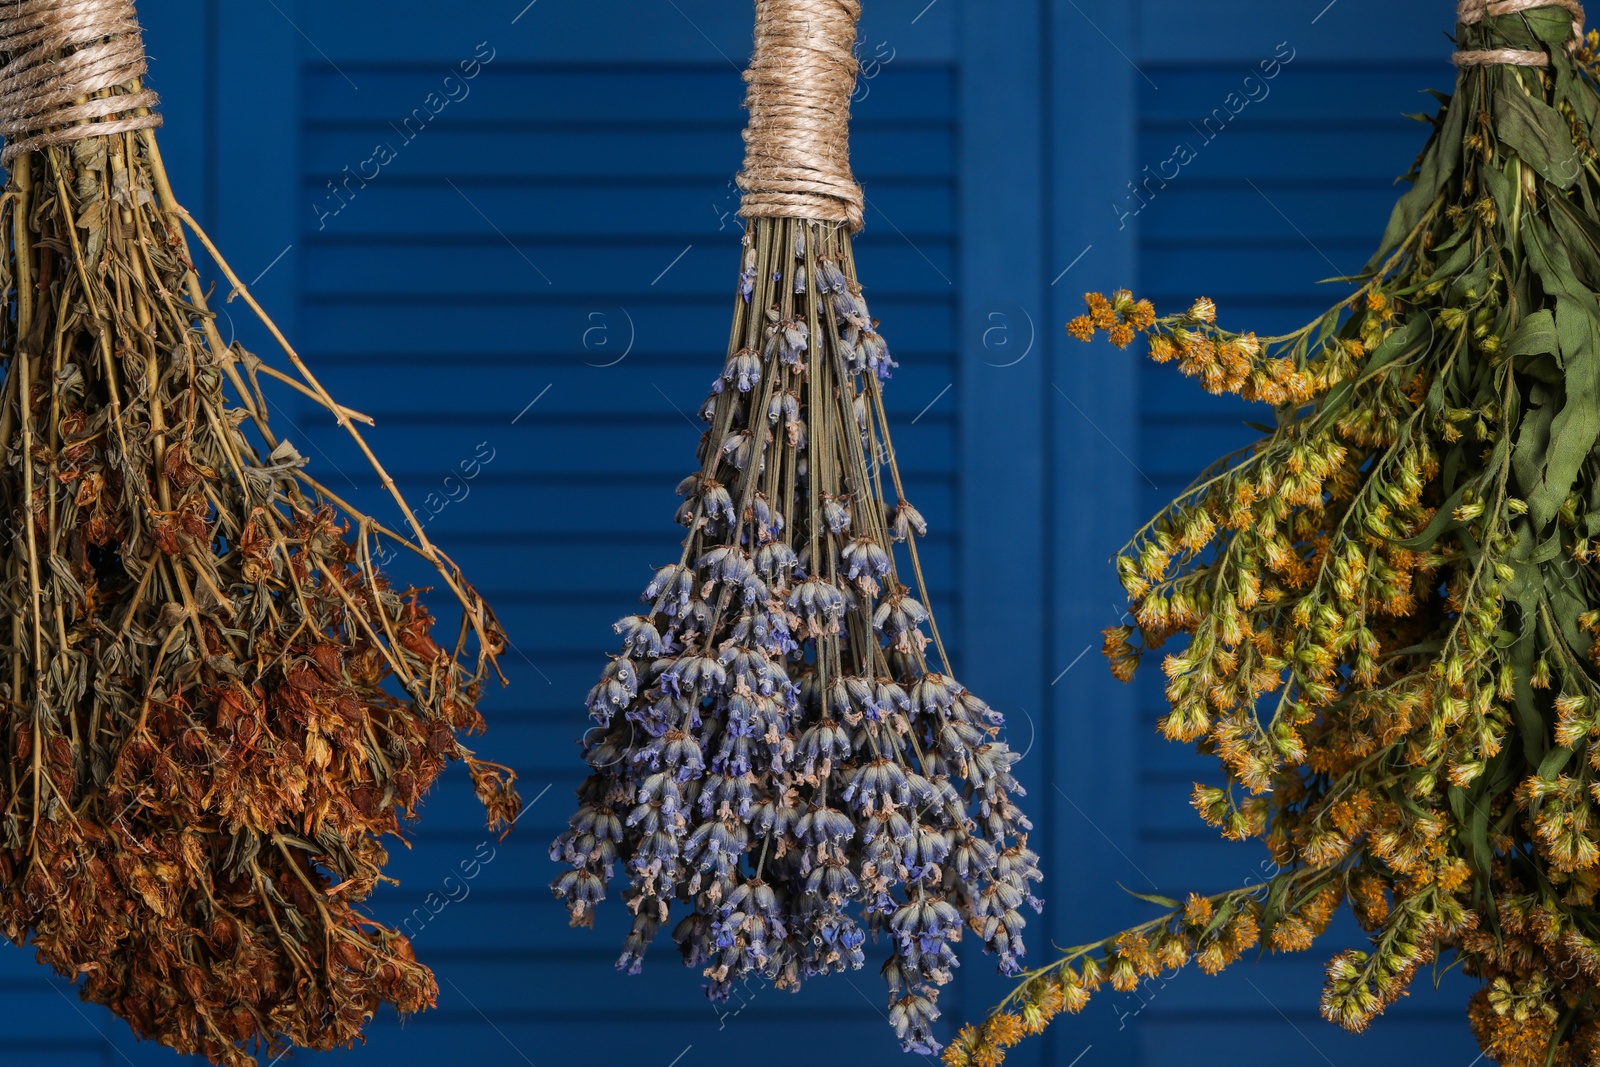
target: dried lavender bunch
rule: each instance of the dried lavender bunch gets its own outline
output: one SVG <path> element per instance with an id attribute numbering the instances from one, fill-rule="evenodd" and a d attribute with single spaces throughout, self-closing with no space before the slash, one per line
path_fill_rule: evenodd
<path id="1" fill-rule="evenodd" d="M 885 967 L 892 1023 L 907 1050 L 933 1052 L 938 987 L 949 981 L 964 926 L 976 931 L 1005 974 L 1020 970 L 1024 904 L 1040 907 L 1030 885 L 1041 877 L 1026 836 L 1031 824 L 1012 802 L 1016 754 L 996 738 L 1002 717 L 954 680 L 927 607 L 916 547 L 927 526 L 903 493 L 883 407 L 882 382 L 895 365 L 861 295 L 847 235 L 831 224 L 762 218 L 749 225 L 728 361 L 705 407 L 700 471 L 680 484 L 679 522 L 690 529 L 679 562 L 660 570 L 643 594 L 648 610 L 615 624 L 625 641 L 587 701 L 598 724 L 583 751 L 594 772 L 579 791 L 580 808 L 551 850 L 553 858 L 572 867 L 553 883 L 576 925 L 588 925 L 619 863 L 627 870 L 633 929 L 617 966 L 637 973 L 649 943 L 668 921 L 687 965 L 703 968 L 712 998 L 725 999 L 736 982 L 759 977 L 793 990 L 807 976 L 863 967 L 865 934 L 888 934 L 893 953 Z M 917 597 L 898 578 L 896 543 L 916 572 Z"/>
<path id="2" fill-rule="evenodd" d="M 466 761 L 493 826 L 509 826 L 519 807 L 509 771 L 476 759 L 457 735 L 484 726 L 475 705 L 504 639 L 490 610 L 412 521 L 415 543 L 350 508 L 308 475 L 297 452 L 270 429 L 260 377 L 287 383 L 326 407 L 363 447 L 354 412 L 333 402 L 285 343 L 291 374 L 221 340 L 185 240 L 185 226 L 223 263 L 172 194 L 152 130 L 137 128 L 24 151 L 11 161 L 0 217 L 7 240 L 0 271 L 9 306 L 0 320 L 0 447 L 3 451 L 0 616 L 6 657 L 0 675 L 0 741 L 9 759 L 0 783 L 0 929 L 149 1039 L 235 1067 L 287 1049 L 348 1047 L 384 1003 L 410 1013 L 433 1004 L 437 988 L 403 936 L 372 921 L 358 906 L 383 878 L 384 846 L 449 762 Z M 372 564 L 376 546 L 388 540 L 427 558 L 459 602 L 463 621 L 453 652 L 433 641 L 434 618 L 416 590 L 393 589 Z M 261 311 L 224 263 L 233 291 Z M 103 95 L 140 93 L 135 81 Z"/>
<path id="3" fill-rule="evenodd" d="M 1357 1032 L 1405 992 L 1420 967 L 1452 958 L 1481 983 L 1466 1012 L 1486 1057 L 1506 1067 L 1600 1063 L 1600 819 L 1600 577 L 1594 567 L 1600 524 L 1600 85 L 1596 33 L 1579 41 L 1574 2 L 1463 4 L 1457 90 L 1433 120 L 1434 132 L 1355 295 L 1297 333 L 1269 339 L 1218 329 L 1209 299 L 1166 319 L 1127 292 L 1098 297 L 1068 329 L 1084 340 L 1104 330 L 1118 346 L 1146 334 L 1151 354 L 1219 392 L 1273 405 L 1277 424 L 1250 448 L 1219 461 L 1127 545 L 1117 564 L 1138 624 L 1107 631 L 1106 652 L 1118 677 L 1130 678 L 1144 655 L 1182 634 L 1188 645 L 1166 656 L 1166 736 L 1219 758 L 1226 784 L 1195 787 L 1193 806 L 1230 839 L 1263 839 L 1283 871 L 1269 886 L 1165 903 L 1169 914 L 1029 974 L 999 1010 L 946 1054 L 951 1067 L 993 1067 L 1009 1047 L 1108 979 L 1117 989 L 1192 958 L 1212 972 L 1260 941 L 1281 952 L 1307 949 L 1345 901 L 1371 937 L 1370 951 L 1342 951 L 1329 963 L 1322 1014 Z"/>

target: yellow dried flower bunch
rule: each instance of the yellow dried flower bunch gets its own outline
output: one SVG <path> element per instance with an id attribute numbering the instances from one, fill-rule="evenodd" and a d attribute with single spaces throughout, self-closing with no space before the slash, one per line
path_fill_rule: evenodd
<path id="1" fill-rule="evenodd" d="M 1227 839 L 1263 841 L 1279 871 L 1268 883 L 1207 896 L 1149 897 L 1165 914 L 1029 972 L 987 1022 L 966 1028 L 945 1056 L 950 1067 L 995 1067 L 1009 1048 L 1107 983 L 1120 990 L 1189 959 L 1213 973 L 1256 945 L 1285 953 L 1306 950 L 1345 903 L 1371 938 L 1368 947 L 1337 952 L 1329 963 L 1321 1008 L 1325 1018 L 1358 1032 L 1403 994 L 1421 967 L 1449 960 L 1480 982 L 1466 1016 L 1486 1056 L 1505 1067 L 1600 1063 L 1600 569 L 1600 128 L 1593 38 L 1575 42 L 1571 10 L 1550 5 L 1461 26 L 1462 48 L 1548 55 L 1547 67 L 1465 63 L 1379 247 L 1348 298 L 1296 333 L 1270 338 L 1223 329 L 1211 299 L 1166 318 L 1128 291 L 1092 295 L 1068 333 L 1125 347 L 1143 336 L 1153 359 L 1198 380 L 1205 390 L 1272 406 L 1274 418 L 1255 444 L 1214 464 L 1128 543 L 1116 561 L 1134 621 L 1107 631 L 1104 650 L 1115 676 L 1128 681 L 1146 657 L 1160 655 L 1168 705 L 1161 732 L 1219 760 L 1222 782 L 1194 786 L 1193 808 Z"/>

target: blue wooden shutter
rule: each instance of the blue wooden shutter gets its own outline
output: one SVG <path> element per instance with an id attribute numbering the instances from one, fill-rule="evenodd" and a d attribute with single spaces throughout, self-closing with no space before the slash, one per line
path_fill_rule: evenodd
<path id="1" fill-rule="evenodd" d="M 553 869 L 543 854 L 577 781 L 581 702 L 649 570 L 677 550 L 671 487 L 693 466 L 693 412 L 721 361 L 737 259 L 733 209 L 751 5 L 710 0 L 344 0 L 164 0 L 142 12 L 169 125 L 162 138 L 179 190 L 338 397 L 380 420 L 370 437 L 438 540 L 497 603 L 516 647 L 503 661 L 514 687 L 491 697 L 483 756 L 515 764 L 532 807 L 510 840 L 490 842 L 458 776 L 433 796 L 376 909 L 411 930 L 441 980 L 440 1009 L 401 1027 L 384 1017 L 353 1058 L 385 1063 L 694 1065 L 706 1061 L 900 1063 L 882 1016 L 883 985 L 871 971 L 812 982 L 797 998 L 757 986 L 718 1016 L 664 940 L 641 977 L 611 971 L 622 933 L 614 900 L 595 931 L 571 931 L 544 887 Z M 1215 889 L 1250 876 L 1261 854 L 1219 842 L 1187 808 L 1188 783 L 1214 770 L 1154 734 L 1159 691 L 1115 684 L 1098 659 L 1099 629 L 1115 621 L 1122 601 L 1107 560 L 1128 533 L 1209 458 L 1248 438 L 1243 407 L 1212 399 L 1172 370 L 1062 336 L 1084 290 L 1132 285 L 1171 308 L 1204 291 L 1230 320 L 1267 330 L 1297 324 L 1330 301 L 1314 280 L 1358 265 L 1425 130 L 1396 117 L 1429 106 L 1414 90 L 1450 81 L 1442 60 L 1449 5 L 1397 12 L 1375 0 L 1006 0 L 867 0 L 862 53 L 881 64 L 857 108 L 856 165 L 873 205 L 858 251 L 875 310 L 902 364 L 888 395 L 912 496 L 936 528 L 927 553 L 936 609 L 966 682 L 1009 715 L 1049 880 L 1032 952 L 1100 937 L 1145 912 L 1117 890 Z M 1359 934 L 1344 924 L 1316 952 L 1101 998 L 1012 1055 L 1023 1066 L 1471 1063 L 1459 982 L 1435 996 L 1424 981 L 1358 1042 L 1315 1017 L 1321 957 Z M 25 1067 L 171 1063 L 14 950 L 0 953 L 0 1058 Z M 1136 216 L 1125 220 L 1129 182 L 1163 161 L 1284 40 L 1296 58 Z M 397 516 L 326 418 L 286 397 L 276 418 L 332 486 L 392 521 Z M 1004 989 L 987 958 L 971 953 L 944 1004 L 949 1021 L 981 1014 Z M 229 328 L 265 354 L 266 343 L 232 304 Z"/>

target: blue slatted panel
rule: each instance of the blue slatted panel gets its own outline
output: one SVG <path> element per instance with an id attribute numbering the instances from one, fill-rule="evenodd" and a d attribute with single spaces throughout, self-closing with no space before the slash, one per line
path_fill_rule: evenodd
<path id="1" fill-rule="evenodd" d="M 1319 280 L 1360 270 L 1380 234 L 1397 193 L 1394 177 L 1408 169 L 1428 131 L 1402 114 L 1432 109 L 1423 87 L 1448 89 L 1452 81 L 1439 29 L 1448 11 L 1387 15 L 1367 0 L 1269 5 L 1231 0 L 1225 13 L 1161 0 L 1145 0 L 1135 191 L 1119 189 L 1115 207 L 1137 231 L 1140 292 L 1165 310 L 1185 307 L 1196 295 L 1212 296 L 1228 326 L 1273 335 L 1301 326 L 1349 290 Z M 1463 1014 L 1471 983 L 1452 977 L 1436 992 L 1425 978 L 1362 1037 L 1353 1037 L 1318 1018 L 1323 961 L 1340 947 L 1363 945 L 1363 933 L 1343 917 L 1312 952 L 1239 965 L 1215 979 L 1190 972 L 1124 999 L 1120 1009 L 1137 1032 L 1144 1064 L 1225 1065 L 1462 1063 L 1478 1055 Z M 1139 865 L 1165 892 L 1214 891 L 1269 876 L 1273 868 L 1262 848 L 1224 843 L 1188 806 L 1191 783 L 1221 779 L 1214 760 L 1162 740 L 1154 723 L 1165 708 L 1157 669 L 1136 683 L 1140 723 Z M 1232 398 L 1211 397 L 1173 368 L 1144 361 L 1138 373 L 1142 510 L 1149 515 L 1184 488 L 1204 464 L 1255 439 L 1245 420 L 1263 421 L 1266 413 Z M 1396 28 L 1391 36 L 1359 33 L 1363 20 L 1382 17 Z"/>
<path id="2" fill-rule="evenodd" d="M 733 189 L 751 5 L 714 0 L 422 0 L 148 0 L 153 79 L 167 97 L 166 151 L 181 195 L 207 222 L 335 394 L 379 420 L 369 437 L 440 542 L 498 605 L 514 644 L 481 753 L 516 766 L 533 805 L 512 839 L 491 842 L 458 775 L 433 796 L 376 909 L 412 934 L 441 979 L 440 1009 L 401 1027 L 385 1017 L 350 1062 L 680 1065 L 710 1061 L 902 1063 L 880 1014 L 883 987 L 871 972 L 815 982 L 796 998 L 756 986 L 719 1018 L 666 945 L 639 978 L 610 969 L 624 924 L 609 908 L 595 931 L 571 931 L 548 894 L 545 844 L 563 822 L 576 775 L 582 698 L 648 572 L 676 552 L 671 486 L 691 467 L 698 429 L 688 420 L 720 362 L 737 263 Z M 857 108 L 856 162 L 873 206 L 857 250 L 875 310 L 903 365 L 888 398 L 911 494 L 936 528 L 925 553 L 936 607 L 964 677 L 1037 737 L 1023 770 L 1049 874 L 1049 910 L 1029 941 L 1038 957 L 1140 914 L 1112 885 L 1213 889 L 1262 875 L 1259 852 L 1221 843 L 1190 814 L 1186 790 L 1213 767 L 1155 735 L 1159 690 L 1110 684 L 1091 651 L 1115 593 L 1104 560 L 1134 521 L 1176 492 L 1202 462 L 1250 438 L 1242 405 L 1209 397 L 1174 372 L 1068 342 L 1058 330 L 1084 288 L 1132 284 L 1167 308 L 1206 292 L 1232 321 L 1267 332 L 1298 324 L 1332 299 L 1315 281 L 1360 265 L 1423 133 L 1399 114 L 1429 106 L 1416 89 L 1448 86 L 1440 31 L 1449 13 L 1371 0 L 1031 0 L 992 14 L 981 0 L 871 0 L 862 39 L 882 65 Z M 1015 1053 L 1018 1064 L 1166 1067 L 1473 1063 L 1458 980 L 1439 995 L 1420 987 L 1360 1040 L 1318 1020 L 1319 953 L 1111 994 Z M 0 952 L 0 1063 L 55 1067 L 173 1062 L 14 951 Z M 396 512 L 328 419 L 288 396 L 275 417 L 333 488 L 392 522 Z M 981 1013 L 999 989 L 975 955 L 945 1002 L 949 1021 Z M 991 349 L 994 313 L 1037 324 L 1040 353 L 1011 367 Z M 1129 192 L 1183 142 L 1197 149 L 1175 178 L 1151 181 L 1137 215 Z M 1243 80 L 1283 42 L 1296 56 L 1263 93 Z M 266 350 L 235 303 L 227 328 Z M 1327 949 L 1360 936 L 1345 924 L 1329 934 Z M 1259 97 L 1228 115 L 1229 92 Z"/>

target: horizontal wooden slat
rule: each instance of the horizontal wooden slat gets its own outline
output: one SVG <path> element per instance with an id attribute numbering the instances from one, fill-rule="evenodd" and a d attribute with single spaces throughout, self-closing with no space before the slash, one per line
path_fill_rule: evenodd
<path id="1" fill-rule="evenodd" d="M 819 1016 L 828 1018 L 827 1036 L 840 1049 L 834 1061 L 842 1067 L 866 1067 L 891 1062 L 902 1055 L 891 1031 L 871 1003 L 849 989 L 851 981 L 872 996 L 875 975 L 848 975 L 825 979 L 844 985 L 859 1005 L 859 1012 L 821 1015 L 809 1006 L 806 990 L 795 998 L 776 992 L 766 993 L 781 1021 L 750 1006 L 722 1022 L 703 997 L 691 990 L 684 1010 L 666 1010 L 653 1007 L 658 1002 L 621 987 L 593 998 L 583 1013 L 488 1021 L 473 1008 L 469 998 L 441 978 L 441 1010 L 403 1025 L 374 1026 L 360 1055 L 382 1063 L 470 1063 L 564 1067 L 593 1067 L 595 1062 L 687 1067 L 701 1056 L 734 1062 L 760 1062 L 778 1067 L 802 1067 L 815 1062 Z"/>
<path id="2" fill-rule="evenodd" d="M 1479 1053 L 1464 1020 L 1464 1010 L 1441 1011 L 1435 1019 L 1379 1019 L 1362 1036 L 1351 1035 L 1304 1010 L 1280 1014 L 1275 1005 L 1256 996 L 1259 1008 L 1221 1013 L 1212 1008 L 1180 1016 L 1154 1016 L 1140 1025 L 1141 1056 L 1151 1064 L 1183 1063 L 1186 1067 L 1324 1067 L 1328 1064 L 1360 1064 L 1364 1067 L 1412 1067 L 1423 1052 L 1443 1064 L 1470 1064 Z"/>
<path id="3" fill-rule="evenodd" d="M 440 121 L 408 141 L 403 131 L 385 128 L 370 138 L 308 130 L 303 143 L 305 173 L 323 180 L 370 158 L 376 143 L 388 143 L 396 156 L 389 166 L 409 175 L 442 175 L 458 179 L 463 175 L 608 176 L 646 175 L 697 176 L 720 182 L 738 170 L 742 157 L 736 120 L 715 131 L 626 132 L 577 130 L 540 132 L 478 130 Z M 955 144 L 950 131 L 895 128 L 884 130 L 861 146 L 858 164 L 862 172 L 898 176 L 924 176 L 949 173 Z"/>
<path id="4" fill-rule="evenodd" d="M 604 181 L 530 178 L 519 174 L 494 178 L 462 175 L 446 181 L 398 172 L 382 174 L 362 188 L 354 182 L 347 207 L 324 220 L 322 215 L 337 208 L 325 184 L 334 175 L 308 175 L 303 182 L 304 219 L 307 241 L 351 239 L 395 233 L 397 221 L 404 224 L 400 232 L 411 237 L 496 235 L 494 219 L 509 233 L 539 233 L 547 238 L 582 237 L 603 241 L 623 237 L 648 240 L 671 237 L 679 249 L 692 242 L 710 248 L 736 249 L 738 233 L 738 195 L 730 176 L 668 180 L 658 175 Z M 869 258 L 875 246 L 904 239 L 881 220 L 887 216 L 907 234 L 948 234 L 954 230 L 954 189 L 943 180 L 869 176 L 875 225 L 856 239 L 857 258 Z M 353 141 L 360 162 L 372 146 Z M 482 215 L 463 202 L 463 192 Z"/>
<path id="5" fill-rule="evenodd" d="M 1378 128 L 1320 129 L 1297 123 L 1287 128 L 1267 128 L 1242 122 L 1227 128 L 1208 142 L 1205 134 L 1192 130 L 1182 133 L 1144 131 L 1140 136 L 1138 159 L 1159 175 L 1162 162 L 1173 158 L 1182 168 L 1171 184 L 1185 180 L 1253 180 L 1259 185 L 1262 179 L 1370 180 L 1375 177 L 1393 177 L 1405 171 L 1427 137 L 1423 128 L 1401 121 Z M 1175 151 L 1180 144 L 1187 144 L 1194 157 L 1184 166 L 1188 154 Z M 1171 175 L 1177 167 L 1167 166 L 1166 174 Z M 1373 162 L 1385 162 L 1380 171 Z M 1143 173 L 1134 176 L 1142 183 Z"/>
<path id="6" fill-rule="evenodd" d="M 513 426 L 504 411 L 485 412 L 489 426 L 473 428 L 458 422 L 442 423 L 403 419 L 392 415 L 380 425 L 364 429 L 363 435 L 379 453 L 400 456 L 415 448 L 441 477 L 474 454 L 478 441 L 488 440 L 507 460 L 499 469 L 555 471 L 571 476 L 592 476 L 603 485 L 617 471 L 658 478 L 663 490 L 659 505 L 648 512 L 646 521 L 669 520 L 676 507 L 671 492 L 681 478 L 699 469 L 695 454 L 701 433 L 664 399 L 657 414 L 632 418 L 630 433 L 577 418 L 537 420 L 528 417 Z M 925 481 L 946 473 L 954 436 L 948 419 L 935 422 L 931 414 L 916 423 L 896 428 L 894 441 L 903 474 Z M 313 469 L 335 489 L 359 487 L 355 474 L 363 469 L 352 464 L 348 480 L 340 470 L 349 444 L 337 426 L 300 422 L 282 427 L 283 433 L 312 461 Z M 614 516 L 632 523 L 639 520 L 617 509 L 604 508 L 592 527 L 609 526 Z"/>
<path id="7" fill-rule="evenodd" d="M 401 308 L 390 302 L 307 302 L 301 313 L 303 332 L 316 342 L 308 351 L 331 350 L 345 355 L 402 356 L 460 352 L 465 344 L 486 356 L 547 352 L 580 354 L 589 313 L 607 314 L 618 333 L 625 327 L 618 296 L 596 279 L 585 292 L 550 305 L 536 302 L 486 303 L 411 301 Z M 718 266 L 715 285 L 727 284 L 716 296 L 649 296 L 628 294 L 625 308 L 633 317 L 643 350 L 697 353 L 708 360 L 708 373 L 714 374 L 725 346 L 735 289 L 725 270 Z M 954 332 L 954 308 L 925 288 L 918 293 L 896 292 L 879 279 L 867 291 L 872 311 L 881 321 L 891 349 L 938 350 L 947 347 Z M 595 364 L 614 357 L 608 353 L 587 356 Z M 924 263 L 928 277 L 937 279 Z"/>
<path id="8" fill-rule="evenodd" d="M 1175 0 L 1144 0 L 1141 7 L 1143 34 L 1136 53 L 1160 85 L 1160 64 L 1248 64 L 1273 55 L 1279 43 L 1287 40 L 1305 60 L 1360 62 L 1375 68 L 1396 61 L 1433 63 L 1446 70 L 1448 45 L 1441 35 L 1454 29 L 1450 7 L 1422 11 L 1397 8 L 1384 0 L 1286 0 L 1268 5 L 1255 0 L 1218 0 L 1201 8 Z"/>
<path id="9" fill-rule="evenodd" d="M 1305 241 L 1286 226 L 1283 218 L 1295 219 L 1310 240 L 1319 243 L 1351 239 L 1351 234 L 1380 230 L 1387 220 L 1398 192 L 1391 176 L 1360 182 L 1292 182 L 1255 179 L 1259 191 L 1241 183 L 1173 180 L 1138 218 L 1144 239 L 1141 246 L 1146 257 L 1161 255 L 1169 249 L 1210 242 L 1223 249 L 1244 246 L 1274 251 L 1294 240 Z"/>
<path id="10" fill-rule="evenodd" d="M 284 6 L 308 35 L 301 57 L 308 63 L 450 62 L 471 52 L 478 41 L 488 38 L 507 61 L 630 63 L 650 64 L 691 62 L 737 72 L 749 55 L 753 38 L 750 11 L 718 0 L 676 0 L 671 4 L 641 4 L 636 0 L 591 0 L 582 4 L 564 4 L 556 0 L 508 0 L 458 6 L 442 24 L 437 6 L 424 0 L 387 0 L 381 6 L 366 0 L 333 6 L 302 0 Z M 871 49 L 885 39 L 907 60 L 950 60 L 954 54 L 955 5 L 917 0 L 881 0 L 864 10 L 861 34 Z"/>
<path id="11" fill-rule="evenodd" d="M 411 360 L 397 366 L 377 359 L 355 362 L 317 357 L 316 375 L 334 397 L 360 398 L 360 409 L 378 421 L 494 428 L 486 416 L 503 411 L 505 426 L 521 414 L 517 425 L 534 420 L 647 420 L 673 409 L 663 395 L 693 416 L 722 373 L 724 358 L 720 348 L 683 356 L 644 349 L 625 353 L 627 322 L 596 327 L 616 334 L 614 355 L 598 343 L 582 346 L 555 357 L 506 360 L 440 351 L 433 359 Z M 901 426 L 950 419 L 961 403 L 958 388 L 939 396 L 957 374 L 951 353 L 894 352 L 902 367 L 883 390 L 892 434 Z M 450 456 L 423 457 L 448 470 Z M 271 386 L 269 396 L 286 399 L 285 391 Z M 483 439 L 463 431 L 464 443 Z M 681 459 L 693 465 L 692 448 Z M 692 434 L 693 426 L 679 417 L 678 421 Z"/>
<path id="12" fill-rule="evenodd" d="M 1260 62 L 1223 62 L 1157 63 L 1148 68 L 1161 84 L 1161 90 L 1144 92 L 1139 122 L 1142 128 L 1185 128 L 1188 121 L 1198 122 L 1218 106 L 1237 111 L 1237 123 L 1360 122 L 1374 128 L 1392 124 L 1404 113 L 1433 112 L 1438 102 L 1423 92 L 1429 87 L 1448 92 L 1453 79 L 1450 66 L 1436 62 L 1389 62 L 1363 65 L 1329 60 L 1299 51 L 1292 42 L 1281 52 L 1275 47 L 1260 55 Z"/>
<path id="13" fill-rule="evenodd" d="M 302 271 L 306 298 L 316 302 L 349 302 L 380 299 L 402 313 L 406 306 L 424 301 L 468 306 L 526 296 L 541 300 L 587 295 L 604 285 L 625 303 L 630 290 L 655 301 L 689 295 L 708 299 L 726 294 L 730 305 L 738 283 L 739 261 L 709 248 L 696 255 L 693 245 L 633 240 L 617 248 L 595 241 L 491 233 L 425 241 L 411 239 L 329 244 L 319 247 Z M 924 269 L 930 259 L 940 271 L 952 271 L 953 242 L 922 235 L 914 248 L 900 240 L 882 241 L 875 256 L 881 274 L 902 279 Z M 465 204 L 456 204 L 462 211 L 475 215 Z"/>
<path id="14" fill-rule="evenodd" d="M 482 51 L 473 46 L 450 63 L 444 50 L 428 62 L 405 65 L 363 62 L 340 65 L 345 74 L 362 85 L 353 93 L 343 75 L 321 64 L 304 71 L 302 119 L 307 130 L 325 130 L 357 124 L 379 126 L 391 120 L 399 124 L 414 106 L 429 109 L 432 121 L 464 121 L 501 124 L 501 128 L 538 124 L 595 128 L 604 123 L 672 128 L 692 123 L 725 123 L 742 119 L 745 86 L 738 72 L 724 65 L 642 64 L 530 64 L 502 57 L 492 42 Z M 954 105 L 948 65 L 890 61 L 893 77 L 870 80 L 851 111 L 857 129 L 883 122 L 922 122 L 948 126 Z"/>
<path id="15" fill-rule="evenodd" d="M 1235 242 L 1223 249 L 1198 243 L 1166 247 L 1146 258 L 1142 281 L 1147 293 L 1174 294 L 1189 288 L 1196 295 L 1209 295 L 1224 305 L 1246 285 L 1253 298 L 1300 297 L 1323 279 L 1358 273 L 1372 253 L 1371 241 L 1361 237 L 1317 238 L 1304 234 L 1302 226 L 1291 217 L 1280 216 L 1268 203 L 1258 200 L 1258 210 L 1270 225 L 1274 219 L 1284 236 L 1278 241 Z M 1355 288 L 1346 284 L 1331 283 L 1325 286 L 1324 307 L 1331 307 Z M 1242 329 L 1255 329 L 1254 325 L 1237 321 L 1237 314 L 1230 314 L 1230 324 Z M 1196 281 L 1210 277 L 1210 285 Z"/>

